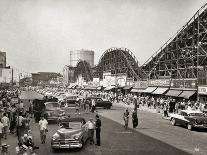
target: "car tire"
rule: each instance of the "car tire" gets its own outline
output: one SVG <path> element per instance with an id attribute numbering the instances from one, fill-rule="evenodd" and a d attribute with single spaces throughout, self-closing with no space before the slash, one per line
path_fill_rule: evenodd
<path id="1" fill-rule="evenodd" d="M 191 124 L 187 124 L 187 128 L 188 130 L 192 130 L 192 128 L 193 128 Z"/>
<path id="2" fill-rule="evenodd" d="M 171 120 L 171 123 L 174 127 L 176 125 L 176 121 L 173 117 Z"/>

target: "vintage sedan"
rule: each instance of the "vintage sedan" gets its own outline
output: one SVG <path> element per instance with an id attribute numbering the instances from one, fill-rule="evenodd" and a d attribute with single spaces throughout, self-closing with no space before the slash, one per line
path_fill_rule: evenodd
<path id="1" fill-rule="evenodd" d="M 82 148 L 86 142 L 88 138 L 88 130 L 85 119 L 81 117 L 70 117 L 72 118 L 67 118 L 62 120 L 60 125 L 60 129 L 56 131 L 56 133 L 52 136 L 51 145 L 52 149 L 55 151 L 58 149 L 62 149 L 62 148 L 66 149 L 73 148 Z"/>
<path id="2" fill-rule="evenodd" d="M 65 118 L 66 118 L 65 112 L 64 110 L 60 108 L 60 106 L 58 102 L 46 102 L 44 103 L 45 107 L 44 114 L 45 115 L 48 122 L 54 122 L 59 123 L 59 121 Z"/>
<path id="3" fill-rule="evenodd" d="M 192 128 L 207 128 L 207 118 L 201 111 L 195 110 L 181 110 L 180 114 L 171 114 L 170 117 L 171 123 L 172 125 L 176 125 L 178 124 L 184 126 L 188 127 L 187 128 L 187 129 L 192 130 Z"/>
<path id="4" fill-rule="evenodd" d="M 95 107 L 102 107 L 108 109 L 110 109 L 112 105 L 112 103 L 111 102 L 107 100 L 103 100 L 102 98 L 98 97 L 87 97 L 85 103 L 90 105 L 91 107 L 92 103 L 92 99 L 96 100 L 95 101 Z"/>

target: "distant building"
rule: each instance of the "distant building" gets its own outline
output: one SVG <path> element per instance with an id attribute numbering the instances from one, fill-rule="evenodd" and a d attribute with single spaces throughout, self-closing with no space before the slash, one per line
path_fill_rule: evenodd
<path id="1" fill-rule="evenodd" d="M 83 50 L 78 50 L 70 51 L 69 54 L 69 65 L 73 67 L 75 67 L 80 60 L 84 60 L 88 62 L 92 68 L 94 65 L 94 51 L 90 50 L 86 50 L 82 49 Z"/>
<path id="2" fill-rule="evenodd" d="M 56 79 L 61 76 L 59 73 L 51 72 L 39 72 L 37 73 L 32 73 L 32 81 L 33 85 L 42 84 L 47 84 L 51 81 L 49 80 Z"/>
<path id="3" fill-rule="evenodd" d="M 64 66 L 63 71 L 63 84 L 66 85 L 71 84 L 69 83 L 73 82 L 74 73 L 75 67 L 69 66 L 65 65 L 67 66 Z"/>
<path id="4" fill-rule="evenodd" d="M 5 68 L 6 66 L 6 52 L 1 52 L 0 50 L 0 68 Z"/>

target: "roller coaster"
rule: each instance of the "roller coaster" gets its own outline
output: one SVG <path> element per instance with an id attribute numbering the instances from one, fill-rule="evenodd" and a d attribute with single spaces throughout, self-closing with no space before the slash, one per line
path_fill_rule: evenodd
<path id="1" fill-rule="evenodd" d="M 133 78 L 136 82 L 137 80 L 150 79 L 158 79 L 162 77 L 169 77 L 173 79 L 181 79 L 194 78 L 194 79 L 198 77 L 198 71 L 204 69 L 207 65 L 207 3 L 201 7 L 185 25 L 162 46 L 141 66 L 138 61 L 134 55 L 129 49 L 125 48 L 117 48 L 113 47 L 105 51 L 99 60 L 98 65 L 92 68 L 90 66 L 86 61 L 80 61 L 77 65 L 75 72 L 75 78 L 77 78 L 78 74 L 82 74 L 86 81 L 91 81 L 95 77 L 102 79 L 104 72 L 110 72 L 115 75 L 121 73 L 125 73 L 129 78 Z"/>

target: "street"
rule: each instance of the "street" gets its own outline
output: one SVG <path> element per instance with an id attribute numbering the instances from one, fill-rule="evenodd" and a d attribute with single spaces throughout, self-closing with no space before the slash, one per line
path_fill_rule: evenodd
<path id="1" fill-rule="evenodd" d="M 160 114 L 152 113 L 144 111 L 138 111 L 139 121 L 139 125 L 137 129 L 130 129 L 126 130 L 123 128 L 123 124 L 122 115 L 125 108 L 118 105 L 114 105 L 111 110 L 101 109 L 97 109 L 97 113 L 101 116 L 102 123 L 101 138 L 101 145 L 100 147 L 93 145 L 87 143 L 83 149 L 79 150 L 75 149 L 71 150 L 61 150 L 57 152 L 52 152 L 50 144 L 51 137 L 54 134 L 58 127 L 56 124 L 49 124 L 49 131 L 47 136 L 47 140 L 46 144 L 41 144 L 40 140 L 38 124 L 31 122 L 31 128 L 35 143 L 35 145 L 39 147 L 37 151 L 40 155 L 49 154 L 58 154 L 63 155 L 69 152 L 72 154 L 86 154 L 90 155 L 95 154 L 115 154 L 119 155 L 134 154 L 147 154 L 145 155 L 154 154 L 164 154 L 162 155 L 169 154 L 175 155 L 180 154 L 206 154 L 207 150 L 206 148 L 207 140 L 206 142 L 207 133 L 204 131 L 190 131 L 185 128 L 177 126 L 172 126 L 169 121 L 162 119 Z M 8 142 L 11 146 L 10 151 L 13 155 L 14 153 L 15 142 L 17 145 L 17 138 L 13 135 L 9 137 Z M 95 118 L 95 114 L 89 113 L 79 115 L 82 116 L 88 121 L 90 117 Z M 128 127 L 132 127 L 131 120 Z M 28 93 L 31 95 L 31 92 Z"/>

